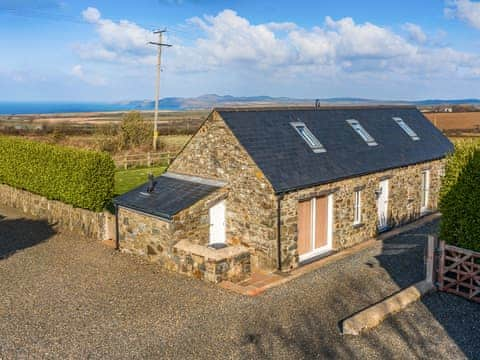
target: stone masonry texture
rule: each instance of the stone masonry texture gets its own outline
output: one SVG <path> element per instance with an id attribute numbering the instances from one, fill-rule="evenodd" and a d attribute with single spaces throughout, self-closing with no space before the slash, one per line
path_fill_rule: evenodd
<path id="1" fill-rule="evenodd" d="M 227 182 L 226 190 L 228 194 L 226 201 L 226 221 L 227 243 L 234 245 L 240 244 L 250 248 L 252 256 L 252 266 L 261 268 L 274 269 L 276 265 L 276 197 L 271 185 L 232 133 L 221 117 L 214 111 L 197 133 L 173 162 L 168 170 L 174 172 L 222 180 Z"/>
<path id="2" fill-rule="evenodd" d="M 379 188 L 379 183 L 382 179 L 389 178 L 389 199 L 388 203 L 389 225 L 393 227 L 413 221 L 421 216 L 421 181 L 422 171 L 426 170 L 430 171 L 429 211 L 436 211 L 438 206 L 438 198 L 444 166 L 444 160 L 438 160 L 432 162 L 410 166 L 372 174 L 301 190 L 287 194 L 281 203 L 282 268 L 288 270 L 298 266 L 297 238 L 297 208 L 299 199 L 311 197 L 331 190 L 333 194 L 333 250 L 340 250 L 375 237 L 377 233 L 377 205 L 375 191 Z M 356 188 L 362 188 L 362 223 L 354 226 L 354 194 Z"/>
<path id="3" fill-rule="evenodd" d="M 241 272 L 253 270 L 274 270 L 277 266 L 277 198 L 271 185 L 232 133 L 221 117 L 214 111 L 169 167 L 167 171 L 225 181 L 227 186 L 173 217 L 172 221 L 168 222 L 124 209 L 120 210 L 120 243 L 123 250 L 146 256 L 170 269 L 213 282 L 234 278 L 242 278 Z M 430 162 L 389 170 L 296 191 L 285 194 L 280 202 L 280 227 L 282 270 L 287 271 L 300 266 L 297 248 L 297 209 L 299 200 L 324 194 L 330 191 L 333 195 L 333 250 L 341 250 L 375 237 L 377 233 L 377 209 L 376 192 L 382 179 L 389 179 L 389 225 L 393 227 L 410 222 L 420 217 L 422 170 L 430 170 L 429 211 L 436 211 L 444 164 L 444 159 Z M 209 208 L 220 200 L 226 200 L 226 238 L 229 245 L 248 249 L 249 256 L 243 255 L 227 259 L 223 270 L 213 270 L 213 265 L 208 265 L 208 260 L 191 252 L 184 246 L 181 251 L 175 247 L 180 242 L 188 241 L 193 248 L 198 245 L 207 246 L 209 238 Z M 356 188 L 362 188 L 362 223 L 354 227 L 354 193 Z M 226 271 L 228 267 L 238 269 L 233 272 Z M 219 276 L 211 275 L 218 272 Z"/>
<path id="4" fill-rule="evenodd" d="M 89 238 L 101 240 L 113 238 L 110 223 L 114 220 L 110 213 L 98 213 L 79 208 L 74 208 L 73 206 L 57 201 L 48 199 L 42 196 L 1 184 L 0 185 L 0 204 L 19 209 L 28 214 L 36 217 L 45 218 L 51 223 L 70 231 L 74 231 Z"/>

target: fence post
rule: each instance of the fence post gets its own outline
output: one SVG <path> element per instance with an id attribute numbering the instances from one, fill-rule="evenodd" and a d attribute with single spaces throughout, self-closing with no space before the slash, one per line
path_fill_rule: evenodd
<path id="1" fill-rule="evenodd" d="M 426 262 L 426 281 L 430 283 L 431 284 L 435 284 L 435 251 L 437 243 L 437 237 L 433 235 L 428 235 L 427 247 Z"/>
<path id="2" fill-rule="evenodd" d="M 445 241 L 441 240 L 440 243 L 440 252 L 439 261 L 438 274 L 439 290 L 443 290 L 444 288 L 444 279 L 445 259 Z"/>
<path id="3" fill-rule="evenodd" d="M 151 167 L 151 156 L 149 151 L 147 154 L 147 163 L 148 167 Z"/>
<path id="4" fill-rule="evenodd" d="M 124 161 L 124 165 L 125 171 L 128 167 L 128 159 L 127 155 L 125 155 Z"/>

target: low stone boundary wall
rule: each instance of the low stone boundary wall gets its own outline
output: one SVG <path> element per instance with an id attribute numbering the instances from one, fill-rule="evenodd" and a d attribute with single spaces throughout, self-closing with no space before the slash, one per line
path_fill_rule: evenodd
<path id="1" fill-rule="evenodd" d="M 35 217 L 47 219 L 50 223 L 55 224 L 61 228 L 78 233 L 89 238 L 101 240 L 111 239 L 114 235 L 112 232 L 112 220 L 115 216 L 106 212 L 98 213 L 83 209 L 73 207 L 73 206 L 54 200 L 49 200 L 45 197 L 11 187 L 6 185 L 0 184 L 0 205 L 6 206 L 22 210 L 25 213 Z"/>
<path id="2" fill-rule="evenodd" d="M 237 282 L 242 280 L 249 276 L 251 271 L 250 264 L 250 254 L 247 248 L 240 246 L 229 246 L 225 248 L 216 250 L 202 245 L 193 244 L 186 240 L 182 240 L 173 247 L 174 270 L 180 273 L 213 283 L 219 283 L 226 280 L 233 282 Z"/>

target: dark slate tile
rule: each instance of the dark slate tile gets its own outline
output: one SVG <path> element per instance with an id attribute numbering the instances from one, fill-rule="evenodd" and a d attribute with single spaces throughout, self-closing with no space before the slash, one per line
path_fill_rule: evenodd
<path id="1" fill-rule="evenodd" d="M 441 158 L 453 150 L 453 144 L 415 108 L 395 107 L 363 108 L 306 110 L 291 109 L 285 110 L 266 110 L 262 109 L 245 111 L 219 110 L 218 111 L 237 138 L 273 185 L 277 193 L 335 181 L 350 177 L 428 161 Z M 293 121 L 303 121 L 328 151 L 325 153 L 314 153 L 306 143 L 289 124 Z M 356 119 L 377 142 L 379 146 L 369 147 L 345 120 Z M 420 141 L 413 141 L 392 118 L 401 117 L 420 137 Z"/>
<path id="2" fill-rule="evenodd" d="M 160 176 L 155 179 L 157 183 L 153 192 L 148 194 L 147 189 L 148 184 L 145 184 L 133 190 L 114 199 L 115 204 L 161 217 L 166 219 L 170 219 L 180 211 L 189 207 L 220 188 L 216 186 L 164 176 Z"/>

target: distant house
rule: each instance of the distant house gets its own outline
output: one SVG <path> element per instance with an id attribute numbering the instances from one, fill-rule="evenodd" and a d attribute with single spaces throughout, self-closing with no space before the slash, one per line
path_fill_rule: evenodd
<path id="1" fill-rule="evenodd" d="M 144 255 L 170 269 L 209 281 L 240 280 L 256 270 L 275 270 L 288 271 L 317 258 L 375 237 L 377 233 L 411 221 L 436 210 L 439 189 L 444 168 L 444 157 L 454 149 L 448 139 L 414 107 L 338 107 L 334 108 L 236 109 L 215 109 L 164 174 L 157 178 L 153 191 L 147 192 L 148 184 L 116 198 L 119 248 L 123 251 Z"/>

